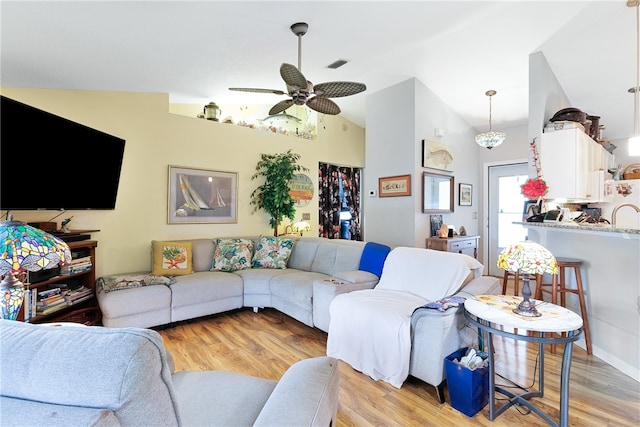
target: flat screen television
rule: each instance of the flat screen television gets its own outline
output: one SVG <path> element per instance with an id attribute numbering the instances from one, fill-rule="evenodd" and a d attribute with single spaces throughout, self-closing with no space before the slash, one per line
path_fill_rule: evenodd
<path id="1" fill-rule="evenodd" d="M 111 210 L 115 209 L 125 144 L 125 140 L 8 98 L 1 95 L 0 116 L 0 210 Z"/>

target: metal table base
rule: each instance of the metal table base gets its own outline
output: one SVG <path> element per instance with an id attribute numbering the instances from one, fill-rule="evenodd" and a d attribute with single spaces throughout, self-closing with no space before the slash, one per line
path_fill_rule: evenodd
<path id="1" fill-rule="evenodd" d="M 486 334 L 487 349 L 489 364 L 489 419 L 492 421 L 510 407 L 517 404 L 528 408 L 554 427 L 568 427 L 569 382 L 570 370 L 573 348 L 573 344 L 580 336 L 582 329 L 567 332 L 566 336 L 548 336 L 541 332 L 539 336 L 527 335 L 521 335 L 493 327 L 489 322 L 476 317 L 465 310 L 465 317 L 472 324 L 476 326 Z M 539 347 L 538 376 L 538 389 L 517 394 L 495 385 L 495 372 L 493 335 L 503 336 L 511 339 L 538 343 Z M 558 423 L 528 400 L 533 397 L 544 397 L 544 344 L 565 344 L 563 355 L 561 371 L 560 406 L 560 417 Z M 495 397 L 496 392 L 508 397 L 509 401 L 496 408 Z"/>

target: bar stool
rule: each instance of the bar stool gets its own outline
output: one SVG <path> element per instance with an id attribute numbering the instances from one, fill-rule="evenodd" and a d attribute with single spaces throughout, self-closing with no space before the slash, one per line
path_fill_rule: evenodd
<path id="1" fill-rule="evenodd" d="M 570 293 L 577 294 L 579 300 L 586 346 L 588 356 L 592 354 L 592 348 L 587 313 L 587 309 L 584 295 L 582 279 L 580 270 L 583 263 L 582 260 L 562 257 L 556 257 L 557 264 L 559 270 L 557 275 L 553 275 L 551 284 L 546 284 L 540 283 L 536 288 L 535 295 L 535 299 L 542 300 L 542 292 L 551 294 L 553 304 L 557 304 L 557 296 L 560 295 L 560 305 L 566 308 L 566 293 Z M 567 288 L 565 272 L 566 268 L 572 268 L 574 272 L 576 281 L 576 289 Z M 551 351 L 555 351 L 554 345 Z"/>

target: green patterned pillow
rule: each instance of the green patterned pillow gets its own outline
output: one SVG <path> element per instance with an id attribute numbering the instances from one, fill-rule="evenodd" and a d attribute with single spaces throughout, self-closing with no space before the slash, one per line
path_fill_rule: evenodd
<path id="1" fill-rule="evenodd" d="M 292 239 L 276 237 L 260 237 L 256 249 L 253 259 L 252 267 L 257 268 L 280 269 L 286 269 L 288 260 L 291 254 L 294 243 Z"/>
<path id="2" fill-rule="evenodd" d="M 221 239 L 219 238 L 214 240 L 215 250 L 214 248 L 213 260 L 211 270 L 224 271 L 233 271 L 251 268 L 253 253 L 253 241 L 246 239 Z"/>

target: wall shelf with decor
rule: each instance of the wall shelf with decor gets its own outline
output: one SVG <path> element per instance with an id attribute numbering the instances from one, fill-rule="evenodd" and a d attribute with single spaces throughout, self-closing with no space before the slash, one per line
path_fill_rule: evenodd
<path id="1" fill-rule="evenodd" d="M 69 268 L 68 273 L 63 269 L 55 276 L 44 279 L 30 277 L 30 283 L 25 282 L 25 289 L 29 289 L 16 320 L 34 323 L 45 323 L 54 320 L 61 320 L 79 310 L 93 308 L 98 311 L 97 305 L 95 284 L 96 280 L 95 273 L 95 250 L 98 243 L 93 240 L 67 242 L 72 256 L 72 261 L 70 265 L 61 268 Z M 45 296 L 50 295 L 47 306 L 43 302 L 44 298 L 40 298 L 41 303 L 38 307 L 38 296 Z M 55 297 L 60 294 L 61 298 Z"/>

